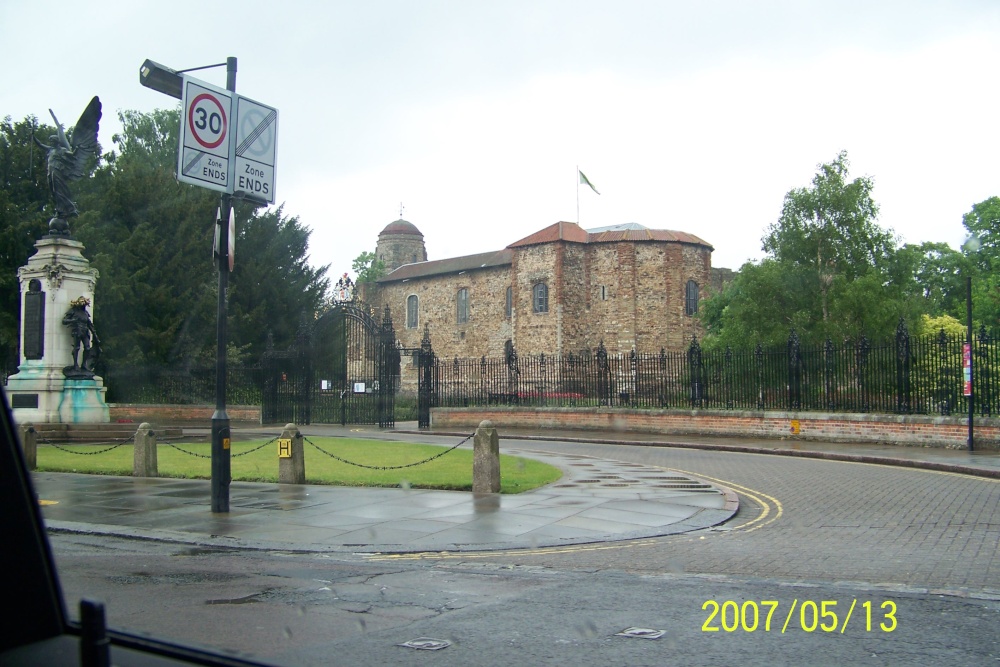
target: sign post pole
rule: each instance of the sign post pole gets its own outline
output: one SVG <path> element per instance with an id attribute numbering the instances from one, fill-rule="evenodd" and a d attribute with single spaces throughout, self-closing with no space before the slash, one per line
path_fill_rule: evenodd
<path id="1" fill-rule="evenodd" d="M 231 440 L 230 421 L 226 410 L 227 364 L 226 356 L 227 344 L 227 295 L 229 268 L 229 222 L 232 206 L 232 195 L 225 191 L 221 197 L 221 214 L 218 221 L 219 229 L 217 331 L 216 388 L 216 403 L 211 422 L 211 512 L 229 512 L 229 490 L 231 478 Z M 236 57 L 227 57 L 227 90 L 235 93 L 237 62 Z M 227 182 L 232 183 L 231 170 Z"/>
<path id="2" fill-rule="evenodd" d="M 963 351 L 963 363 L 965 394 L 968 398 L 968 432 L 967 445 L 969 452 L 974 451 L 974 388 L 972 352 L 973 343 L 972 298 L 971 277 L 966 277 L 967 313 L 967 339 Z"/>

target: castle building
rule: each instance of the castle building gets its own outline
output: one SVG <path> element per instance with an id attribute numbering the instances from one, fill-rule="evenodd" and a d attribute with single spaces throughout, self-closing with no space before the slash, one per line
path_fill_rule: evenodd
<path id="1" fill-rule="evenodd" d="M 609 353 L 680 351 L 704 332 L 696 316 L 700 301 L 712 287 L 711 245 L 690 233 L 650 229 L 634 223 L 587 230 L 572 222 L 558 222 L 496 251 L 428 262 L 422 233 L 410 222 L 400 219 L 389 224 L 379 235 L 376 254 L 389 271 L 364 296 L 373 305 L 390 307 L 399 341 L 406 348 L 417 348 L 426 327 L 436 355 L 443 358 L 472 358 L 502 356 L 511 344 L 522 355 L 579 353 L 593 350 L 602 342 Z"/>

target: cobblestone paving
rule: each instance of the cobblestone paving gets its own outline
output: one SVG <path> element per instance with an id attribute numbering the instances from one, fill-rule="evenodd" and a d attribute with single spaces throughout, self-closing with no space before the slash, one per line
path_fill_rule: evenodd
<path id="1" fill-rule="evenodd" d="M 745 576 L 806 581 L 862 582 L 973 594 L 1000 595 L 1000 481 L 946 473 L 841 462 L 707 451 L 573 443 L 506 441 L 509 448 L 580 454 L 675 469 L 733 485 L 741 499 L 741 511 L 730 523 L 732 531 L 712 531 L 620 544 L 611 549 L 575 549 L 552 554 L 542 551 L 508 555 L 494 554 L 491 559 L 567 568 L 608 567 L 637 572 L 677 572 Z"/>

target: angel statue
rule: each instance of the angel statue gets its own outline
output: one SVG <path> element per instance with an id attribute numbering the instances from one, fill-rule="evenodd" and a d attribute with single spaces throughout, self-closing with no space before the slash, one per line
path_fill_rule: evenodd
<path id="1" fill-rule="evenodd" d="M 54 200 L 56 216 L 49 221 L 49 234 L 69 236 L 68 218 L 80 215 L 69 188 L 69 182 L 82 177 L 88 160 L 98 149 L 98 128 L 102 113 L 102 104 L 96 95 L 90 102 L 75 126 L 70 132 L 68 138 L 53 111 L 49 109 L 58 133 L 50 136 L 51 145 L 42 143 L 33 135 L 34 142 L 47 153 L 47 180 Z"/>

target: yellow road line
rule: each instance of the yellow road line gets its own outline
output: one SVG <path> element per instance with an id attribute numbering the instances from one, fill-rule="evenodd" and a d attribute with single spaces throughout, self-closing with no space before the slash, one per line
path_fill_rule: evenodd
<path id="1" fill-rule="evenodd" d="M 670 469 L 690 476 L 703 478 L 738 491 L 760 505 L 762 509 L 761 514 L 749 521 L 733 528 L 732 531 L 741 530 L 745 532 L 751 532 L 770 524 L 779 519 L 783 514 L 783 507 L 780 501 L 769 495 L 742 485 L 697 473 L 687 471 L 675 468 Z M 771 507 L 768 501 L 774 504 L 775 514 L 770 520 L 764 521 L 771 513 Z M 760 524 L 750 528 L 754 524 Z M 762 497 L 768 499 L 763 501 Z"/>
<path id="2" fill-rule="evenodd" d="M 372 554 L 365 557 L 368 561 L 436 560 L 466 560 L 510 556 L 548 555 L 631 548 L 656 545 L 659 541 L 652 539 L 644 539 L 609 543 L 573 545 L 524 550 L 519 549 L 469 552 L 454 552 L 450 551 L 395 554 Z M 738 484 L 704 475 L 674 468 L 667 469 L 678 472 L 697 478 L 705 479 L 736 490 L 751 499 L 761 507 L 761 514 L 749 521 L 733 528 L 732 531 L 752 532 L 771 524 L 783 516 L 783 505 L 774 497 Z M 774 516 L 768 519 L 772 512 L 772 503 L 774 508 Z"/>

